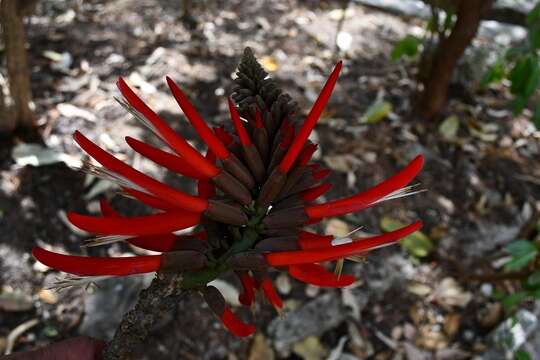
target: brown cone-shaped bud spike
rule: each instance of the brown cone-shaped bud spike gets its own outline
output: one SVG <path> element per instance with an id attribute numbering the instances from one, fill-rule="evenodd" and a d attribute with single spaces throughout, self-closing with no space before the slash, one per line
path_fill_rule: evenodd
<path id="1" fill-rule="evenodd" d="M 248 189 L 239 181 L 229 173 L 226 171 L 221 171 L 220 173 L 212 178 L 212 180 L 215 184 L 215 185 L 233 198 L 237 201 L 244 205 L 251 203 L 252 199 L 251 195 Z"/>
<path id="2" fill-rule="evenodd" d="M 288 151 L 288 148 L 286 148 L 281 146 L 277 146 L 272 155 L 269 166 L 268 167 L 268 171 L 272 171 L 280 162 Z"/>
<path id="3" fill-rule="evenodd" d="M 298 236 L 281 236 L 279 237 L 272 237 L 261 240 L 255 247 L 256 250 L 263 252 L 290 251 L 299 250 L 298 241 Z"/>
<path id="4" fill-rule="evenodd" d="M 276 212 L 272 212 L 268 215 L 267 215 L 263 221 L 265 227 L 269 229 L 274 228 L 300 226 L 309 220 L 309 217 L 306 213 L 304 207 L 295 208 L 282 210 Z"/>
<path id="5" fill-rule="evenodd" d="M 313 177 L 311 171 L 309 171 L 304 173 L 300 180 L 294 185 L 292 187 L 288 192 L 283 194 L 283 196 L 287 196 L 291 194 L 295 194 L 306 190 L 314 186 L 320 182 L 322 180 L 318 180 Z"/>
<path id="6" fill-rule="evenodd" d="M 187 250 L 185 251 L 176 251 L 164 253 L 161 255 L 161 259 L 160 270 L 167 272 L 177 272 L 199 270 L 203 268 L 207 265 L 207 260 L 205 256 L 201 253 L 197 251 Z"/>
<path id="7" fill-rule="evenodd" d="M 231 155 L 226 159 L 222 160 L 223 167 L 249 189 L 252 189 L 255 185 L 255 181 L 249 171 L 240 161 L 235 155 L 231 153 Z"/>
<path id="8" fill-rule="evenodd" d="M 253 131 L 253 142 L 258 150 L 261 158 L 266 166 L 268 162 L 269 152 L 269 144 L 268 133 L 265 128 L 255 128 Z"/>
<path id="9" fill-rule="evenodd" d="M 265 173 L 266 173 L 262 159 L 258 151 L 252 142 L 251 144 L 241 146 L 243 147 L 244 157 L 248 166 L 258 183 L 262 183 L 264 181 Z"/>
<path id="10" fill-rule="evenodd" d="M 296 185 L 307 172 L 311 170 L 308 166 L 301 166 L 295 168 L 288 173 L 287 180 L 281 192 L 278 196 L 278 199 L 282 199 L 286 197 L 291 194 L 291 189 Z"/>
<path id="11" fill-rule="evenodd" d="M 207 303 L 210 309 L 219 317 L 224 313 L 226 306 L 226 302 L 223 296 L 217 288 L 213 286 L 207 286 L 201 290 L 204 299 Z"/>
<path id="12" fill-rule="evenodd" d="M 250 270 L 257 271 L 261 271 L 267 269 L 268 265 L 265 258 L 262 254 L 254 253 L 240 253 L 230 257 L 227 261 L 227 264 L 234 270 L 242 270 L 246 271 Z"/>
<path id="13" fill-rule="evenodd" d="M 257 202 L 260 206 L 265 207 L 269 206 L 273 200 L 277 197 L 285 183 L 287 178 L 287 174 L 283 173 L 280 169 L 276 167 L 272 172 L 262 187 L 261 191 L 257 200 Z"/>
<path id="14" fill-rule="evenodd" d="M 241 226 L 247 224 L 248 220 L 247 215 L 243 211 L 238 209 L 237 207 L 213 200 L 208 200 L 208 207 L 206 211 L 205 210 L 205 215 L 214 220 L 228 224 L 232 225 Z"/>
<path id="15" fill-rule="evenodd" d="M 305 205 L 305 201 L 299 196 L 297 194 L 286 197 L 285 199 L 280 200 L 275 204 L 273 205 L 272 210 L 275 211 L 298 207 L 303 206 Z"/>

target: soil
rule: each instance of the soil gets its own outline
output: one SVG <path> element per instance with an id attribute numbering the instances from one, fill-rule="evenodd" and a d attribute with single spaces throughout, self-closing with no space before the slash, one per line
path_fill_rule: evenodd
<path id="1" fill-rule="evenodd" d="M 333 188 L 326 197 L 334 198 L 362 190 L 388 177 L 418 153 L 424 153 L 428 162 L 417 180 L 427 192 L 381 205 L 343 219 L 351 230 L 362 225 L 365 232 L 378 233 L 383 215 L 406 222 L 420 217 L 425 223 L 423 232 L 435 242 L 435 250 L 426 258 L 416 259 L 399 246 L 381 250 L 369 263 L 382 264 L 388 256 L 396 256 L 415 271 L 406 281 L 423 284 L 432 292 L 444 278 L 452 277 L 473 299 L 464 306 L 448 306 L 423 293 L 408 290 L 408 282 L 371 295 L 359 319 L 351 319 L 316 336 L 326 351 L 335 349 L 343 335 L 352 338 L 351 325 L 374 350 L 364 358 L 387 359 L 403 348 L 391 348 L 378 334 L 390 336 L 410 324 L 417 332 L 413 337 L 395 336 L 394 343 L 410 342 L 423 351 L 454 347 L 471 354 L 481 353 L 487 335 L 503 318 L 483 327 L 478 315 L 494 299 L 481 293 L 482 283 L 462 274 L 493 272 L 492 260 L 501 256 L 500 249 L 522 230 L 540 209 L 540 136 L 532 130 L 527 114 L 515 117 L 507 110 L 508 94 L 503 85 L 480 92 L 474 82 L 458 84 L 474 95 L 473 99 L 454 93 L 439 121 L 428 122 L 410 113 L 416 89 L 414 63 L 392 62 L 388 57 L 394 43 L 419 23 L 412 19 L 405 19 L 350 4 L 342 30 L 352 37 L 351 46 L 336 53 L 334 40 L 341 1 L 198 1 L 188 17 L 182 14 L 181 1 L 70 1 L 42 2 L 28 23 L 29 49 L 35 109 L 47 145 L 57 151 L 83 158 L 70 135 L 77 129 L 112 152 L 176 186 L 192 191 L 193 185 L 158 168 L 130 152 L 123 139 L 128 134 L 156 144 L 156 139 L 114 102 L 116 78 L 122 75 L 139 88 L 147 100 L 173 127 L 198 146 L 202 146 L 166 90 L 165 74 L 181 83 L 205 119 L 217 124 L 227 121 L 225 94 L 231 93 L 233 72 L 244 47 L 251 46 L 269 72 L 306 112 L 336 59 L 342 58 L 346 66 L 316 132 L 320 144 L 319 161 L 334 170 L 330 178 Z M 0 341 L 23 322 L 37 317 L 40 323 L 18 338 L 14 350 L 25 351 L 78 334 L 84 315 L 85 290 L 71 289 L 55 295 L 54 302 L 42 293 L 42 287 L 58 274 L 36 265 L 29 252 L 37 244 L 76 254 L 104 255 L 132 253 L 136 250 L 122 244 L 100 249 L 80 249 L 83 236 L 67 226 L 62 214 L 69 211 L 93 212 L 98 197 L 87 199 L 96 182 L 88 183 L 86 175 L 64 164 L 20 167 L 10 155 L 20 138 L 4 140 L 0 149 L 0 294 L 17 294 L 19 303 L 29 302 L 29 306 L 19 311 L 0 311 Z M 176 313 L 158 323 L 148 339 L 137 351 L 136 359 L 263 359 L 252 339 L 240 340 L 226 333 L 198 296 L 191 296 L 178 305 Z M 381 96 L 393 106 L 391 117 L 374 124 L 361 124 L 360 117 Z M 146 211 L 111 188 L 99 195 L 111 198 L 115 207 L 128 216 Z M 284 299 L 299 306 L 313 300 L 309 289 L 296 282 Z M 268 304 L 259 307 L 255 321 L 262 334 L 269 339 L 268 324 L 277 316 Z M 439 131 L 440 121 L 456 115 L 461 125 L 455 139 L 447 140 Z M 426 330 L 430 326 L 446 326 L 450 315 L 460 319 L 454 333 Z M 296 348 L 288 354 L 275 354 L 279 359 L 311 358 Z M 64 105 L 70 104 L 95 116 L 69 115 Z M 358 345 L 348 343 L 344 351 L 362 358 Z M 363 274 L 364 264 L 349 264 L 346 270 Z M 492 283 L 496 289 L 506 289 L 513 284 Z M 318 230 L 328 229 L 328 223 L 322 223 Z"/>

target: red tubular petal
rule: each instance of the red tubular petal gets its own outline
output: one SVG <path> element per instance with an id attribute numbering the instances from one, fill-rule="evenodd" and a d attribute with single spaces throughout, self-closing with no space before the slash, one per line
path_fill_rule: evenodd
<path id="1" fill-rule="evenodd" d="M 313 155 L 317 149 L 318 145 L 314 144 L 309 144 L 305 147 L 304 147 L 298 158 L 297 162 L 298 166 L 305 166 L 311 159 Z"/>
<path id="2" fill-rule="evenodd" d="M 170 212 L 144 216 L 130 217 L 102 217 L 88 216 L 70 212 L 67 217 L 71 223 L 81 229 L 93 233 L 105 235 L 151 235 L 155 234 L 168 233 L 194 226 L 200 222 L 200 214 L 188 212 Z"/>
<path id="3" fill-rule="evenodd" d="M 334 260 L 358 254 L 380 246 L 392 243 L 420 229 L 422 225 L 421 220 L 414 223 L 391 232 L 376 236 L 355 241 L 351 243 L 318 249 L 282 252 L 278 252 L 265 255 L 269 264 L 273 266 L 280 266 L 313 263 Z"/>
<path id="4" fill-rule="evenodd" d="M 350 275 L 343 275 L 339 276 L 326 270 L 323 266 L 316 264 L 303 264 L 299 265 L 293 265 L 289 266 L 288 271 L 289 275 L 298 280 L 313 285 L 324 287 L 343 287 L 351 285 L 355 281 L 355 277 Z"/>
<path id="5" fill-rule="evenodd" d="M 123 190 L 128 194 L 132 196 L 146 205 L 156 209 L 167 211 L 178 211 L 183 208 L 177 205 L 176 206 L 162 200 L 161 199 L 147 193 L 130 188 L 124 187 Z"/>
<path id="6" fill-rule="evenodd" d="M 324 86 L 319 96 L 315 102 L 310 112 L 306 118 L 299 132 L 295 138 L 287 153 L 279 165 L 280 169 L 285 173 L 287 173 L 299 154 L 308 138 L 316 123 L 323 111 L 326 104 L 330 97 L 342 66 L 342 62 L 340 60 L 336 65 Z"/>
<path id="7" fill-rule="evenodd" d="M 162 150 L 147 144 L 129 136 L 124 137 L 129 146 L 138 153 L 156 163 L 157 164 L 162 166 L 173 172 L 195 179 L 206 179 L 209 177 L 191 165 L 181 157 Z"/>
<path id="8" fill-rule="evenodd" d="M 108 275 L 121 276 L 143 273 L 154 272 L 160 267 L 160 256 L 141 256 L 114 258 L 76 256 L 54 253 L 39 247 L 34 247 L 32 251 L 33 256 L 39 261 L 47 266 L 63 272 L 81 276 L 104 276 Z"/>
<path id="9" fill-rule="evenodd" d="M 321 204 L 309 206 L 305 208 L 306 212 L 311 219 L 318 218 L 341 215 L 361 210 L 373 205 L 376 201 L 393 192 L 406 186 L 419 172 L 422 168 L 424 161 L 423 155 L 419 155 L 414 159 L 404 168 L 399 172 L 393 176 L 373 187 L 356 195 L 350 197 Z"/>
<path id="10" fill-rule="evenodd" d="M 251 145 L 251 140 L 246 130 L 236 107 L 230 98 L 227 98 L 232 121 L 234 125 L 239 138 L 242 145 Z"/>
<path id="11" fill-rule="evenodd" d="M 238 274 L 241 281 L 243 288 L 243 293 L 239 295 L 239 301 L 242 305 L 246 306 L 250 306 L 253 302 L 254 298 L 254 290 L 255 282 L 253 278 L 246 272 L 242 272 Z"/>
<path id="12" fill-rule="evenodd" d="M 300 197 L 306 202 L 310 202 L 315 200 L 324 194 L 328 191 L 329 191 L 332 186 L 332 184 L 328 183 L 323 183 L 323 184 L 313 187 L 300 193 Z"/>
<path id="13" fill-rule="evenodd" d="M 85 151 L 92 157 L 105 167 L 114 172 L 122 176 L 152 193 L 161 199 L 173 205 L 179 206 L 187 210 L 195 212 L 202 212 L 207 209 L 208 203 L 205 199 L 201 199 L 184 193 L 160 182 L 150 177 L 126 164 L 102 149 L 79 132 L 77 130 L 74 134 L 74 139 L 81 147 Z M 209 161 L 203 158 L 205 162 Z"/>
<path id="14" fill-rule="evenodd" d="M 280 147 L 284 148 L 289 148 L 295 137 L 295 131 L 293 126 L 289 126 L 291 127 L 287 127 L 285 134 L 280 144 Z"/>
<path id="15" fill-rule="evenodd" d="M 253 325 L 244 323 L 226 306 L 223 312 L 223 314 L 219 317 L 224 325 L 230 332 L 236 336 L 241 337 L 246 337 L 254 333 L 256 329 Z"/>
<path id="16" fill-rule="evenodd" d="M 178 104 L 181 108 L 185 115 L 197 132 L 201 138 L 216 155 L 219 159 L 226 159 L 230 154 L 225 146 L 208 126 L 188 99 L 187 97 L 170 77 L 167 76 L 166 79 L 169 87 Z"/>
<path id="17" fill-rule="evenodd" d="M 327 169 L 322 169 L 318 171 L 312 173 L 312 177 L 316 180 L 321 180 L 328 176 L 331 172 L 331 170 Z"/>
<path id="18" fill-rule="evenodd" d="M 180 155 L 189 163 L 197 168 L 208 177 L 212 177 L 218 174 L 220 170 L 215 166 L 207 162 L 198 151 L 191 146 L 185 139 L 178 134 L 162 119 L 139 98 L 121 77 L 118 80 L 117 85 L 120 91 L 129 104 L 146 117 L 150 121 L 157 131 L 171 148 Z"/>
<path id="19" fill-rule="evenodd" d="M 320 235 L 305 231 L 301 231 L 298 238 L 298 242 L 301 248 L 305 250 L 308 249 L 326 248 L 331 246 L 331 242 L 335 237 L 331 235 Z"/>
<path id="20" fill-rule="evenodd" d="M 228 146 L 229 145 L 234 141 L 234 139 L 231 134 L 227 131 L 225 130 L 224 126 L 222 126 L 214 128 L 214 131 L 216 135 L 220 140 L 223 143 Z"/>
<path id="21" fill-rule="evenodd" d="M 283 304 L 282 300 L 281 299 L 273 286 L 271 279 L 267 277 L 267 278 L 264 279 L 260 285 L 267 300 L 276 308 L 282 308 Z"/>
<path id="22" fill-rule="evenodd" d="M 199 180 L 197 183 L 197 189 L 199 197 L 206 199 L 208 199 L 214 196 L 215 196 L 216 192 L 214 183 L 208 180 Z M 215 164 L 216 160 L 216 155 L 209 149 L 206 154 L 205 158 L 213 164 Z"/>
<path id="23" fill-rule="evenodd" d="M 119 217 L 121 216 L 117 211 L 113 209 L 109 202 L 104 198 L 103 198 L 101 199 L 100 200 L 100 210 L 103 216 L 110 217 Z"/>

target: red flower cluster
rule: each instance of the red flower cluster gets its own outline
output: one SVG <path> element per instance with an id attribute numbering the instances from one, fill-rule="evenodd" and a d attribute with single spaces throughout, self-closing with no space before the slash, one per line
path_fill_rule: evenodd
<path id="1" fill-rule="evenodd" d="M 87 165 L 89 171 L 117 182 L 127 194 L 155 210 L 151 216 L 123 217 L 105 201 L 101 202 L 101 217 L 70 213 L 68 217 L 72 225 L 100 236 L 91 240 L 87 245 L 99 245 L 116 241 L 124 241 L 141 248 L 161 252 L 161 255 L 112 258 L 74 256 L 59 254 L 37 247 L 32 251 L 35 258 L 50 267 L 79 276 L 120 276 L 158 271 L 183 273 L 182 288 L 200 291 L 210 307 L 233 334 L 244 337 L 253 333 L 254 327 L 241 321 L 227 306 L 223 297 L 216 288 L 206 285 L 224 272 L 235 271 L 244 289 L 239 300 L 244 305 L 251 306 L 256 291 L 260 290 L 274 307 L 281 308 L 282 303 L 268 275 L 270 269 L 284 270 L 295 279 L 314 285 L 330 287 L 344 287 L 354 282 L 354 276 L 337 275 L 327 270 L 321 263 L 353 257 L 394 242 L 418 230 L 422 226 L 419 221 L 392 232 L 366 238 L 333 237 L 305 231 L 303 227 L 326 218 L 363 210 L 381 201 L 402 196 L 411 189 L 407 186 L 422 168 L 423 158 L 419 155 L 394 176 L 367 190 L 353 196 L 322 203 L 314 202 L 331 188 L 331 184 L 323 181 L 330 173 L 310 160 L 317 147 L 308 138 L 329 99 L 342 67 L 341 61 L 336 65 L 307 117 L 302 121 L 295 120 L 294 103 L 274 85 L 247 49 L 238 72 L 238 86 L 228 103 L 235 133 L 222 127 L 210 128 L 174 81 L 167 77 L 169 88 L 185 115 L 209 149 L 203 156 L 140 99 L 121 77 L 118 81 L 118 87 L 124 99 L 121 104 L 151 129 L 172 152 L 162 150 L 128 136 L 125 141 L 134 151 L 175 173 L 197 181 L 198 196 L 191 195 L 167 185 L 135 169 L 102 149 L 79 132 L 74 133 L 74 139 L 85 152 L 103 167 Z M 176 235 L 177 231 L 199 226 L 188 235 Z"/>

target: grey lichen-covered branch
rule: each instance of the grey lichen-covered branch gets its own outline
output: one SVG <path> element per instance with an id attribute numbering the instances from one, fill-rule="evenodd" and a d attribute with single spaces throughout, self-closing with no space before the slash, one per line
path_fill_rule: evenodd
<path id="1" fill-rule="evenodd" d="M 102 356 L 104 360 L 122 360 L 129 359 L 135 347 L 143 342 L 147 336 L 152 325 L 166 314 L 172 311 L 184 295 L 187 295 L 186 290 L 181 289 L 180 285 L 182 278 L 182 274 L 175 274 L 158 272 L 151 284 L 147 289 L 141 291 L 136 304 L 134 308 L 125 314 L 113 338 L 107 345 Z"/>

